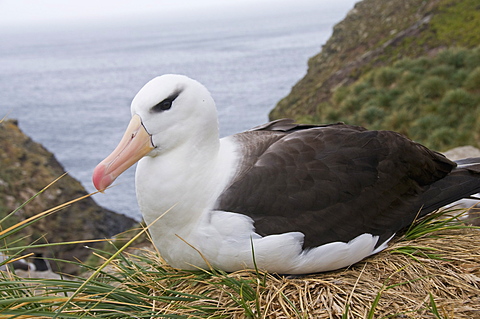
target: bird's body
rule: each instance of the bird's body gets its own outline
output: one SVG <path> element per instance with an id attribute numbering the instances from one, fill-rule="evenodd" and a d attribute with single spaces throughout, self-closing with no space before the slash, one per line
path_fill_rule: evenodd
<path id="1" fill-rule="evenodd" d="M 208 152 L 208 158 L 202 154 L 198 160 L 192 155 L 188 156 L 191 165 L 188 170 L 178 165 L 179 160 L 175 154 L 167 155 L 161 159 L 145 157 L 138 164 L 136 181 L 138 202 L 147 224 L 152 224 L 150 230 L 153 239 L 163 258 L 172 265 L 179 268 L 207 267 L 206 260 L 214 266 L 229 271 L 254 267 L 254 258 L 257 266 L 274 272 L 290 274 L 330 270 L 355 263 L 374 252 L 377 239 L 369 234 L 360 234 L 350 238 L 355 239 L 351 244 L 338 242 L 303 252 L 304 234 L 300 231 L 289 230 L 277 232 L 265 229 L 265 234 L 260 235 L 254 224 L 255 210 L 268 209 L 274 215 L 264 217 L 276 219 L 289 214 L 294 217 L 294 211 L 289 212 L 289 207 L 279 207 L 267 199 L 267 203 L 258 203 L 266 196 L 282 196 L 282 190 L 273 190 L 274 194 L 264 194 L 248 181 L 246 187 L 251 186 L 251 192 L 242 197 L 236 197 L 232 183 L 242 171 L 242 160 L 247 152 L 241 148 L 237 140 L 240 136 L 233 136 L 220 140 L 218 152 Z M 234 203 L 236 209 L 223 208 L 223 201 L 228 201 L 230 191 L 239 203 Z M 288 217 L 283 228 L 296 228 L 295 223 L 288 221 Z M 249 209 L 242 204 L 251 205 L 250 216 L 244 213 Z M 167 212 L 161 219 L 155 222 L 160 212 Z M 171 181 L 166 183 L 158 183 L 158 181 Z M 195 249 L 189 247 L 186 243 L 191 244 Z M 270 181 L 257 180 L 258 183 Z M 161 201 L 158 194 L 162 194 Z"/>
<path id="2" fill-rule="evenodd" d="M 184 76 L 168 75 L 153 79 L 138 93 L 132 103 L 133 120 L 119 147 L 96 168 L 93 179 L 97 189 L 104 189 L 126 168 L 139 160 L 136 175 L 137 199 L 155 245 L 168 263 L 175 267 L 186 269 L 205 268 L 210 264 L 227 272 L 257 266 L 261 269 L 284 274 L 301 274 L 332 270 L 348 266 L 386 247 L 387 242 L 402 228 L 407 226 L 417 217 L 480 190 L 480 160 L 470 160 L 458 166 L 441 155 L 390 131 L 369 131 L 364 128 L 342 124 L 324 125 L 298 125 L 289 120 L 274 121 L 245 132 L 219 139 L 215 105 L 209 93 L 201 84 Z"/>

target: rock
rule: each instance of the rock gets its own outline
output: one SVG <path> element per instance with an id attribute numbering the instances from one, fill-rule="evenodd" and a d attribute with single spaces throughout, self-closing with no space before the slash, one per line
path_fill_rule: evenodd
<path id="1" fill-rule="evenodd" d="M 25 270 L 18 270 L 14 273 L 18 276 L 24 278 L 35 278 L 54 279 L 59 280 L 64 278 L 64 276 L 60 275 L 49 270 L 50 271 L 37 271 L 31 270 L 33 271 Z"/>
<path id="2" fill-rule="evenodd" d="M 473 196 L 478 199 L 466 199 L 460 200 L 448 206 L 461 209 L 468 208 L 468 213 L 464 217 L 465 222 L 472 225 L 476 226 L 480 226 L 480 194 L 477 194 Z M 446 157 L 452 160 L 456 160 L 473 157 L 480 157 L 480 149 L 472 146 L 461 146 L 447 151 L 443 153 Z"/>
<path id="3" fill-rule="evenodd" d="M 46 186 L 64 173 L 63 167 L 50 152 L 27 136 L 19 128 L 16 120 L 7 120 L 0 123 L 0 218 L 4 217 L 40 191 Z M 89 197 L 62 209 L 30 225 L 6 241 L 10 242 L 23 237 L 16 245 L 50 243 L 109 238 L 132 227 L 137 223 L 128 217 L 108 210 L 97 205 L 93 199 Z M 44 211 L 88 194 L 79 181 L 68 175 L 66 175 L 6 220 L 2 225 L 3 229 Z M 72 261 L 85 261 L 91 254 L 91 250 L 84 248 L 84 244 L 74 244 L 70 245 L 59 245 L 42 248 L 30 249 L 26 252 L 39 253 L 48 258 L 55 258 Z M 52 267 L 57 271 L 73 274 L 78 271 L 78 266 L 66 263 L 58 263 L 52 262 Z M 101 243 L 97 244 L 87 244 L 92 247 L 101 247 Z"/>
<path id="4" fill-rule="evenodd" d="M 477 148 L 472 146 L 460 146 L 447 151 L 443 153 L 445 156 L 451 160 L 457 160 L 465 158 L 474 157 L 480 157 L 480 149 Z"/>

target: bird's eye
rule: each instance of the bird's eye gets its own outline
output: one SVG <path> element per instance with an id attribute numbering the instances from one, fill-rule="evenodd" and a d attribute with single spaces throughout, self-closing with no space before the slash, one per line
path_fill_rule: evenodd
<path id="1" fill-rule="evenodd" d="M 160 112 L 168 110 L 172 107 L 172 104 L 174 99 L 168 98 L 159 103 L 153 107 L 152 106 L 152 111 L 155 112 Z"/>
<path id="2" fill-rule="evenodd" d="M 155 113 L 157 113 L 169 110 L 171 108 L 174 101 L 181 93 L 183 89 L 181 88 L 176 89 L 171 95 L 166 98 L 151 108 L 150 112 Z"/>

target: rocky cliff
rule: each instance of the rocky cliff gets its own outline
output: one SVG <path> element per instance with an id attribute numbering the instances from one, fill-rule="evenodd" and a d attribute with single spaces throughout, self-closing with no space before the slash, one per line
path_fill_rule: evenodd
<path id="1" fill-rule="evenodd" d="M 64 170 L 53 154 L 24 134 L 19 128 L 15 120 L 7 120 L 0 123 L 0 218 L 4 217 L 29 199 L 54 180 L 63 174 Z M 54 243 L 80 240 L 109 238 L 132 227 L 135 221 L 123 215 L 118 214 L 98 206 L 92 198 L 86 198 L 51 215 L 25 228 L 18 237 L 22 239 L 16 244 L 45 243 Z M 3 229 L 15 223 L 76 198 L 88 194 L 81 184 L 71 176 L 66 175 L 1 224 Z M 83 261 L 92 253 L 82 244 L 75 244 L 33 249 L 33 252 L 41 253 L 45 256 L 58 258 L 64 260 L 78 260 Z M 74 274 L 78 267 L 68 264 L 61 264 L 61 271 Z"/>
<path id="2" fill-rule="evenodd" d="M 270 115 L 271 120 L 286 117 L 294 118 L 298 121 L 311 120 L 318 112 L 322 112 L 322 104 L 330 102 L 333 94 L 338 88 L 352 84 L 368 72 L 380 66 L 387 66 L 401 59 L 435 55 L 443 49 L 450 47 L 474 48 L 480 44 L 480 3 L 476 0 L 364 0 L 355 5 L 345 18 L 335 26 L 331 37 L 323 47 L 320 53 L 309 60 L 307 74 L 292 89 L 290 94 L 279 102 Z"/>

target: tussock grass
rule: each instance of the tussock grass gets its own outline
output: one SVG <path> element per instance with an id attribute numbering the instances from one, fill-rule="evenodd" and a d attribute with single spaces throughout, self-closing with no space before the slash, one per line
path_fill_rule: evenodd
<path id="1" fill-rule="evenodd" d="M 433 214 L 416 222 L 401 236 L 395 239 L 386 250 L 348 268 L 326 273 L 303 276 L 282 276 L 263 272 L 257 269 L 228 273 L 215 269 L 192 271 L 177 270 L 167 265 L 151 245 L 141 248 L 130 247 L 146 229 L 142 229 L 119 249 L 113 240 L 105 250 L 91 249 L 103 261 L 97 266 L 81 265 L 87 272 L 82 276 L 62 279 L 20 278 L 10 271 L 0 273 L 0 318 L 249 318 L 474 318 L 480 316 L 480 230 L 463 225 L 457 212 L 450 211 L 447 215 Z M 14 258 L 22 258 L 20 247 Z"/>
<path id="2" fill-rule="evenodd" d="M 477 131 L 480 126 L 479 117 L 480 93 L 480 47 L 470 49 L 462 48 L 452 48 L 441 51 L 436 56 L 413 59 L 402 59 L 389 66 L 376 68 L 365 74 L 355 82 L 335 89 L 329 102 L 323 102 L 317 106 L 315 114 L 304 120 L 311 123 L 326 123 L 342 121 L 348 124 L 359 125 L 372 129 L 391 130 L 399 132 L 420 143 L 437 150 L 445 150 L 464 145 L 479 145 L 480 141 L 477 135 L 471 133 Z"/>

